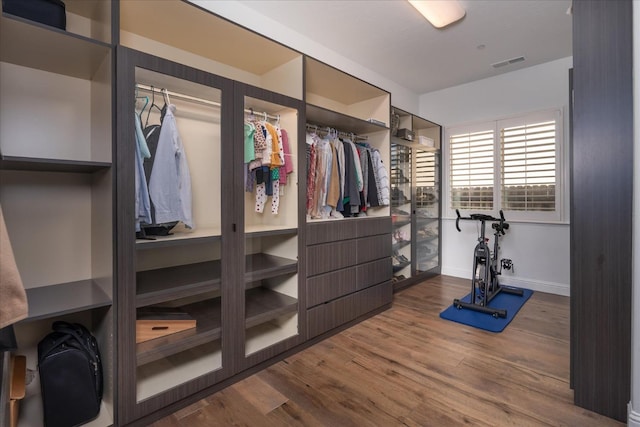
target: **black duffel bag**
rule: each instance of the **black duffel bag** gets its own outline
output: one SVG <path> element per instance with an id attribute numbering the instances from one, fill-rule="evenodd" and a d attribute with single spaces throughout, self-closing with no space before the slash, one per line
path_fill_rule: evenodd
<path id="1" fill-rule="evenodd" d="M 38 365 L 42 394 L 44 421 L 45 427 L 71 427 L 83 424 L 97 417 L 99 413 L 103 390 L 103 377 L 101 361 L 97 341 L 85 327 L 79 324 L 56 321 L 52 327 L 53 331 L 41 340 L 38 345 Z"/>
<path id="2" fill-rule="evenodd" d="M 66 29 L 66 10 L 64 2 L 60 0 L 2 0 L 3 12 L 51 26 L 64 30 Z"/>

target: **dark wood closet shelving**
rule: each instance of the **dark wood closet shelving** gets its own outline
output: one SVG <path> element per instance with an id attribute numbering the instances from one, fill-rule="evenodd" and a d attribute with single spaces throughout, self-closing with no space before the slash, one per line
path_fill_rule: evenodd
<path id="1" fill-rule="evenodd" d="M 395 228 L 398 228 L 407 225 L 411 223 L 411 219 L 409 217 L 408 219 L 398 220 L 394 222 L 392 222 L 392 226 Z"/>
<path id="2" fill-rule="evenodd" d="M 64 283 L 40 287 L 26 289 L 29 308 L 29 313 L 26 320 L 30 321 L 49 318 L 111 305 L 112 301 L 94 280 L 89 279 Z"/>
<path id="3" fill-rule="evenodd" d="M 411 241 L 407 240 L 403 240 L 392 245 L 392 251 L 397 251 L 411 243 Z"/>
<path id="4" fill-rule="evenodd" d="M 246 300 L 245 325 L 247 329 L 277 318 L 286 314 L 297 312 L 298 306 L 298 299 L 276 292 L 270 290 L 263 287 L 259 287 L 246 291 Z"/>
<path id="5" fill-rule="evenodd" d="M 221 335 L 221 311 L 219 298 L 214 298 L 182 306 L 181 308 L 195 319 L 197 325 L 195 328 L 136 344 L 137 358 L 137 365 L 140 366 L 209 342 L 211 342 L 219 339 Z"/>
<path id="6" fill-rule="evenodd" d="M 136 307 L 150 305 L 220 289 L 221 266 L 219 260 L 137 272 L 137 294 Z M 260 253 L 246 256 L 247 271 L 245 275 L 245 282 L 252 282 L 282 275 L 295 273 L 297 269 L 297 261 L 285 258 Z"/>
<path id="7" fill-rule="evenodd" d="M 419 224 L 423 225 L 431 223 L 435 221 L 438 221 L 438 218 L 436 218 L 424 217 L 416 216 L 416 220 L 417 224 Z"/>
<path id="8" fill-rule="evenodd" d="M 340 131 L 351 132 L 358 134 L 362 134 L 383 131 L 388 129 L 388 127 L 373 123 L 326 109 L 315 105 L 306 104 L 306 119 L 309 124 L 318 125 L 318 129 L 322 131 L 323 127 L 333 127 Z"/>
<path id="9" fill-rule="evenodd" d="M 157 236 L 154 240 L 136 239 L 136 250 L 144 250 L 155 249 L 163 247 L 170 247 L 215 242 L 221 240 L 220 229 L 204 229 L 189 233 L 177 233 L 167 236 Z"/>
<path id="10" fill-rule="evenodd" d="M 416 240 L 416 243 L 427 243 L 435 240 L 439 237 L 436 235 L 432 236 L 429 236 L 420 238 L 419 236 Z"/>
<path id="11" fill-rule="evenodd" d="M 106 43 L 44 25 L 3 13 L 0 19 L 0 60 L 27 67 L 84 79 L 90 80 L 105 59 L 110 53 L 111 46 Z"/>
<path id="12" fill-rule="evenodd" d="M 91 173 L 111 168 L 111 163 L 107 162 L 81 161 L 60 159 L 38 158 L 0 155 L 0 169 L 5 170 L 21 170 L 51 172 Z"/>
<path id="13" fill-rule="evenodd" d="M 424 151 L 436 153 L 440 150 L 436 147 L 432 147 L 425 145 L 421 144 L 416 141 L 411 141 L 395 136 L 391 136 L 391 143 L 400 144 L 414 148 Z"/>
<path id="14" fill-rule="evenodd" d="M 221 335 L 221 320 L 220 298 L 215 298 L 182 306 L 181 309 L 190 314 L 198 322 L 195 328 L 137 344 L 137 365 L 140 366 L 209 342 L 219 339 Z M 297 299 L 260 287 L 246 291 L 246 316 L 245 325 L 247 329 L 262 324 L 286 314 L 297 312 Z"/>
<path id="15" fill-rule="evenodd" d="M 137 277 L 137 292 L 136 307 L 160 303 L 220 289 L 221 266 L 220 260 L 197 263 L 138 272 Z"/>
<path id="16" fill-rule="evenodd" d="M 246 261 L 245 283 L 276 277 L 281 275 L 297 273 L 297 260 L 290 259 L 261 253 L 256 254 L 251 254 L 246 256 Z"/>
<path id="17" fill-rule="evenodd" d="M 299 229 L 295 228 L 283 228 L 281 229 L 275 229 L 259 231 L 250 231 L 245 230 L 245 234 L 246 238 L 257 238 L 273 236 L 280 235 L 297 235 Z"/>

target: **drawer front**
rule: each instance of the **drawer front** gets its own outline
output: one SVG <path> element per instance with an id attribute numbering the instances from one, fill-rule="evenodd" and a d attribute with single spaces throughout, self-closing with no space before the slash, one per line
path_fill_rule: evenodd
<path id="1" fill-rule="evenodd" d="M 358 220 L 357 225 L 357 237 L 364 237 L 383 234 L 390 234 L 392 230 L 392 223 L 390 217 L 382 217 L 378 218 L 370 218 L 362 219 Z"/>
<path id="2" fill-rule="evenodd" d="M 368 237 L 357 239 L 358 244 L 357 249 L 357 263 L 359 264 L 380 259 L 383 258 L 390 257 L 392 252 L 392 240 L 390 234 L 383 234 L 383 235 Z"/>
<path id="3" fill-rule="evenodd" d="M 306 290 L 307 306 L 310 307 L 332 300 L 345 295 L 355 292 L 357 287 L 356 271 L 356 267 L 352 267 L 320 275 L 307 279 L 306 284 Z"/>
<path id="4" fill-rule="evenodd" d="M 308 246 L 306 249 L 306 257 L 307 275 L 308 277 L 333 271 L 355 265 L 357 261 L 356 251 L 357 245 L 357 240 L 347 240 L 347 241 Z"/>
<path id="5" fill-rule="evenodd" d="M 332 242 L 356 238 L 357 234 L 356 225 L 356 221 L 347 219 L 348 220 L 335 221 L 307 224 L 306 229 L 306 245 L 313 245 L 323 243 Z"/>
<path id="6" fill-rule="evenodd" d="M 361 290 L 380 283 L 391 280 L 393 274 L 391 258 L 384 258 L 379 260 L 359 265 L 356 268 L 356 289 Z"/>
<path id="7" fill-rule="evenodd" d="M 308 338 L 312 338 L 357 318 L 369 312 L 392 302 L 392 287 L 391 282 L 386 282 L 313 308 L 307 311 L 307 318 Z"/>

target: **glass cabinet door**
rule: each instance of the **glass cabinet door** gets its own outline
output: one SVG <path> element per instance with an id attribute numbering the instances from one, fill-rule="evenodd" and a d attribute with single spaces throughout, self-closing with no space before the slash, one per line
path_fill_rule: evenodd
<path id="1" fill-rule="evenodd" d="M 439 180 L 438 161 L 439 157 L 437 151 L 415 148 L 414 152 L 415 162 L 415 222 L 414 232 L 415 240 L 415 273 L 418 274 L 439 266 L 438 240 L 439 236 Z"/>
<path id="2" fill-rule="evenodd" d="M 300 319 L 299 313 L 298 230 L 300 212 L 299 197 L 298 143 L 300 124 L 299 114 L 300 106 L 298 101 L 284 102 L 289 98 L 272 96 L 269 101 L 245 95 L 243 116 L 244 142 L 243 146 L 244 240 L 245 267 L 244 272 L 244 356 L 253 363 L 280 352 L 299 341 Z"/>
<path id="3" fill-rule="evenodd" d="M 230 311 L 226 288 L 234 276 L 225 255 L 229 252 L 229 237 L 225 240 L 222 230 L 230 227 L 231 203 L 223 188 L 232 184 L 232 173 L 232 144 L 223 144 L 232 133 L 230 110 L 233 99 L 233 84 L 226 79 L 122 47 L 118 52 L 119 65 L 118 76 L 118 178 L 117 182 L 118 254 L 118 356 L 119 424 L 125 424 L 165 406 L 167 401 L 177 401 L 230 376 L 230 355 L 233 351 L 228 341 Z"/>
<path id="4" fill-rule="evenodd" d="M 221 232 L 221 90 L 136 67 L 136 113 L 141 126 L 137 128 L 136 149 L 142 160 L 142 167 L 136 175 L 137 196 L 136 241 L 136 380 L 137 401 L 142 400 L 221 368 L 221 267 L 223 260 Z"/>
<path id="5" fill-rule="evenodd" d="M 401 281 L 411 277 L 412 243 L 412 230 L 411 226 L 412 202 L 412 149 L 408 146 L 395 143 L 391 143 L 391 165 L 390 169 L 392 230 L 392 268 L 395 281 Z"/>

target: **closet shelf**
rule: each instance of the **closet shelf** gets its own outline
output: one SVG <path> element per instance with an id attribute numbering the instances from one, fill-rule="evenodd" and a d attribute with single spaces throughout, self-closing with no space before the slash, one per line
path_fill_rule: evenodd
<path id="1" fill-rule="evenodd" d="M 221 281 L 221 264 L 220 260 L 211 261 L 137 272 L 137 292 L 136 307 L 151 305 L 186 297 L 219 290 Z M 297 261 L 280 257 L 264 254 L 252 254 L 246 256 L 247 270 L 245 276 L 245 282 L 251 282 L 287 274 L 291 274 L 297 272 Z"/>
<path id="2" fill-rule="evenodd" d="M 387 130 L 388 127 L 366 121 L 321 107 L 309 104 L 306 104 L 306 119 L 309 124 L 318 124 L 319 130 L 323 127 L 331 127 L 344 132 L 352 132 L 356 134 L 363 134 L 377 132 Z"/>
<path id="3" fill-rule="evenodd" d="M 297 227 L 283 226 L 259 225 L 251 225 L 245 227 L 245 234 L 247 238 L 258 238 L 279 235 L 297 235 L 298 231 Z"/>
<path id="4" fill-rule="evenodd" d="M 431 223 L 438 220 L 438 218 L 436 217 L 426 217 L 416 216 L 416 222 L 423 225 L 426 224 Z"/>
<path id="5" fill-rule="evenodd" d="M 89 279 L 64 283 L 40 287 L 26 289 L 29 311 L 26 321 L 39 320 L 111 305 L 113 300 L 104 292 L 94 280 Z"/>
<path id="6" fill-rule="evenodd" d="M 394 252 L 399 250 L 407 246 L 412 242 L 408 240 L 403 240 L 392 245 L 392 251 Z"/>
<path id="7" fill-rule="evenodd" d="M 405 139 L 395 136 L 391 136 L 391 144 L 397 144 L 407 146 L 418 149 L 424 151 L 437 153 L 439 150 L 439 148 L 426 146 L 418 143 L 417 141 L 409 141 Z"/>
<path id="8" fill-rule="evenodd" d="M 247 291 L 245 295 L 245 304 L 246 308 L 245 315 L 245 327 L 248 329 L 275 319 L 284 315 L 297 312 L 298 308 L 298 299 L 283 294 L 269 290 L 263 287 L 259 287 Z"/>
<path id="9" fill-rule="evenodd" d="M 156 249 L 162 247 L 178 246 L 205 243 L 213 242 L 221 240 L 221 230 L 218 228 L 198 228 L 191 232 L 183 232 L 177 233 L 167 236 L 156 236 L 155 240 L 136 239 L 136 250 L 141 250 Z"/>
<path id="10" fill-rule="evenodd" d="M 197 326 L 195 328 L 136 344 L 137 360 L 137 365 L 140 366 L 221 338 L 221 301 L 219 297 L 182 306 L 181 309 L 196 319 Z M 255 288 L 246 292 L 246 314 L 245 325 L 247 329 L 267 322 L 287 314 L 297 312 L 297 299 L 262 288 Z"/>
<path id="11" fill-rule="evenodd" d="M 398 228 L 402 227 L 411 223 L 411 219 L 409 218 L 407 219 L 401 219 L 394 222 L 392 222 L 393 229 L 394 228 Z"/>
<path id="12" fill-rule="evenodd" d="M 297 272 L 297 260 L 294 260 L 276 256 L 260 253 L 247 255 L 245 263 L 246 267 L 245 278 L 245 283 L 261 280 Z"/>
<path id="13" fill-rule="evenodd" d="M 180 298 L 197 295 L 207 292 L 220 289 L 221 266 L 220 260 L 183 265 L 152 270 L 137 272 L 137 292 L 136 307 L 160 303 Z"/>
<path id="14" fill-rule="evenodd" d="M 106 43 L 44 25 L 3 13 L 0 19 L 0 61 L 59 74 L 90 80 L 105 59 L 111 53 L 111 46 Z"/>
<path id="15" fill-rule="evenodd" d="M 0 155 L 0 169 L 5 170 L 22 170 L 48 172 L 94 173 L 101 170 L 105 170 L 111 167 L 111 163 L 106 162 L 83 161 L 59 159 L 37 158 L 16 156 Z"/>
<path id="16" fill-rule="evenodd" d="M 196 327 L 191 329 L 136 344 L 137 361 L 137 365 L 140 366 L 201 345 L 210 342 L 220 339 L 221 335 L 221 307 L 220 298 L 215 298 L 188 304 L 180 308 L 196 320 Z"/>

